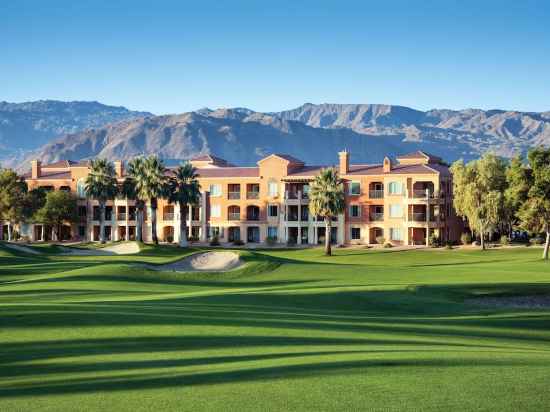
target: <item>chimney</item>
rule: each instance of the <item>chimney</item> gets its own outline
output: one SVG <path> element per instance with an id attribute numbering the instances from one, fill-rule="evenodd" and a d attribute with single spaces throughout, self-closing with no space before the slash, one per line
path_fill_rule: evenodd
<path id="1" fill-rule="evenodd" d="M 41 161 L 35 159 L 31 161 L 31 177 L 32 179 L 36 179 L 40 177 L 41 175 Z"/>
<path id="2" fill-rule="evenodd" d="M 338 153 L 339 157 L 339 174 L 342 175 L 347 174 L 349 171 L 349 159 L 350 155 L 348 151 L 346 150 L 345 150 Z"/>
<path id="3" fill-rule="evenodd" d="M 121 160 L 117 160 L 113 162 L 115 163 L 114 164 L 116 175 L 118 178 L 122 178 L 123 176 L 123 163 Z"/>
<path id="4" fill-rule="evenodd" d="M 390 172 L 392 168 L 392 164 L 390 158 L 386 156 L 384 159 L 383 166 L 383 172 L 386 173 L 390 173 Z"/>

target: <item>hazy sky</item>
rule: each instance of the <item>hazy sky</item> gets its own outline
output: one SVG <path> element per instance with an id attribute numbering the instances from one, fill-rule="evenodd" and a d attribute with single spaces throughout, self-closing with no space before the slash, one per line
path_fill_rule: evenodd
<path id="1" fill-rule="evenodd" d="M 478 107 L 541 111 L 550 110 L 550 1 L 356 1 L 199 1 L 89 1 L 42 1 L 6 0 L 0 2 L 0 100 L 16 102 L 41 99 L 92 100 L 161 114 L 187 111 L 205 107 L 247 107 L 261 111 L 273 111 L 296 107 L 306 102 L 365 103 L 399 104 L 421 109 Z"/>

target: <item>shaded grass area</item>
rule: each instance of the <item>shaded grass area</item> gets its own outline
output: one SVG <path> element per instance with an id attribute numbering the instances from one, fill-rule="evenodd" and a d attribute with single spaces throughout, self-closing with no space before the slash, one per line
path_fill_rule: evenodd
<path id="1" fill-rule="evenodd" d="M 290 410 L 361 410 L 366 409 L 445 410 L 545 410 L 550 404 L 550 310 L 498 309 L 463 304 L 468 297 L 550 294 L 550 266 L 539 260 L 539 251 L 530 248 L 486 251 L 401 251 L 338 249 L 332 258 L 323 257 L 321 249 L 239 251 L 247 266 L 227 273 L 183 273 L 150 271 L 142 265 L 169 263 L 201 250 L 143 245 L 139 254 L 122 256 L 63 256 L 52 249 L 40 257 L 0 247 L 0 409 L 5 410 Z"/>

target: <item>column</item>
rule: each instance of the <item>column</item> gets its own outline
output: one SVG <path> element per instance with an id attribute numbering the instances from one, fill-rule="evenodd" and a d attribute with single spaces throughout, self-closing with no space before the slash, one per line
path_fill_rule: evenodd
<path id="1" fill-rule="evenodd" d="M 202 192 L 201 195 L 200 209 L 199 209 L 201 225 L 200 236 L 200 241 L 202 242 L 206 242 L 207 240 L 207 232 L 206 199 L 206 192 Z"/>

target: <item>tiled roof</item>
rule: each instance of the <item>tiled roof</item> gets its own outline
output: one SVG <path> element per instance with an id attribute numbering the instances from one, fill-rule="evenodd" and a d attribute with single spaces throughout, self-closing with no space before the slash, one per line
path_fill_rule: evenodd
<path id="1" fill-rule="evenodd" d="M 294 171 L 287 176 L 289 177 L 308 177 L 317 175 L 322 169 L 327 167 L 328 166 L 323 166 L 317 165 L 319 166 L 305 166 L 299 169 Z"/>
<path id="2" fill-rule="evenodd" d="M 286 154 L 275 153 L 274 155 L 281 158 L 286 160 L 292 163 L 304 164 L 305 163 L 301 160 L 294 157 L 290 155 Z"/>
<path id="3" fill-rule="evenodd" d="M 42 171 L 40 176 L 38 180 L 62 179 L 71 179 L 71 171 L 53 172 Z M 31 179 L 31 175 L 32 176 L 30 172 L 27 173 L 22 176 L 26 179 Z"/>
<path id="4" fill-rule="evenodd" d="M 197 173 L 200 178 L 204 178 L 233 177 L 237 178 L 242 177 L 258 177 L 260 176 L 258 167 L 224 167 L 222 168 L 198 168 Z"/>
<path id="5" fill-rule="evenodd" d="M 389 174 L 434 174 L 443 172 L 444 166 L 436 165 L 413 164 L 413 165 L 398 165 L 392 165 L 392 168 Z M 347 175 L 381 175 L 388 174 L 383 172 L 383 165 L 350 165 L 350 169 Z M 436 169 L 434 166 L 437 166 L 441 168 Z"/>
<path id="6" fill-rule="evenodd" d="M 420 151 L 417 151 L 406 154 L 399 156 L 397 156 L 397 159 L 418 159 L 416 158 L 428 159 L 431 161 L 441 161 L 441 158 L 439 157 L 423 151 L 418 150 Z"/>

